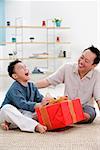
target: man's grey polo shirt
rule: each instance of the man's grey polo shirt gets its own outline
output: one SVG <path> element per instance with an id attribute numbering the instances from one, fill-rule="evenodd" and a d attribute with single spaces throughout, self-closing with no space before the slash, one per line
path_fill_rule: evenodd
<path id="1" fill-rule="evenodd" d="M 64 95 L 69 97 L 69 99 L 81 98 L 79 99 L 81 99 L 81 103 L 85 105 L 88 105 L 86 104 L 93 106 L 93 97 L 96 101 L 99 100 L 100 100 L 100 72 L 98 70 L 94 69 L 89 72 L 88 72 L 81 80 L 79 75 L 78 72 L 77 65 L 75 64 L 64 64 L 64 65 L 60 67 L 57 71 L 48 77 L 47 78 L 47 79 L 51 85 L 52 85 L 56 86 L 57 84 L 64 83 L 65 86 Z"/>

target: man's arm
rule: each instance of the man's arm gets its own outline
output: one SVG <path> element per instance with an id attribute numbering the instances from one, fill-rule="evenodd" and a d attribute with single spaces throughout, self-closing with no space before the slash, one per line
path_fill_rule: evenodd
<path id="1" fill-rule="evenodd" d="M 37 88 L 38 87 L 39 88 L 43 88 L 47 87 L 51 85 L 47 79 L 44 79 L 39 81 L 36 83 Z"/>

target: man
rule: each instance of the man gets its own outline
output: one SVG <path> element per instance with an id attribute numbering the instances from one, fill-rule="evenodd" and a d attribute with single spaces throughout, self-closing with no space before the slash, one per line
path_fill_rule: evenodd
<path id="1" fill-rule="evenodd" d="M 48 86 L 52 85 L 56 86 L 57 84 L 64 83 L 65 86 L 64 95 L 69 97 L 69 99 L 73 99 L 77 98 L 77 97 L 81 99 L 81 102 L 82 104 L 85 117 L 84 123 L 92 123 L 96 116 L 96 112 L 94 107 L 93 104 L 94 99 L 97 103 L 100 110 L 100 72 L 95 69 L 100 60 L 100 52 L 96 47 L 92 46 L 88 48 L 84 50 L 78 61 L 78 64 L 65 64 L 62 66 L 54 73 L 45 79 L 41 80 L 37 82 L 37 87 L 40 88 L 48 87 Z"/>

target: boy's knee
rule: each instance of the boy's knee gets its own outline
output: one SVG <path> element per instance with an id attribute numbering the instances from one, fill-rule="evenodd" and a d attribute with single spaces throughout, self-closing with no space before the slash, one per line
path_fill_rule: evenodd
<path id="1" fill-rule="evenodd" d="M 1 112 L 7 112 L 12 109 L 13 106 L 9 104 L 4 105 L 1 109 Z"/>

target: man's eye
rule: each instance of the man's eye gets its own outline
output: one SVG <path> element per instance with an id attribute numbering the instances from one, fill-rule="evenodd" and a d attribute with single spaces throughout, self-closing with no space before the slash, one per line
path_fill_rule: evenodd
<path id="1" fill-rule="evenodd" d="M 86 63 L 90 63 L 86 60 L 85 61 Z"/>

